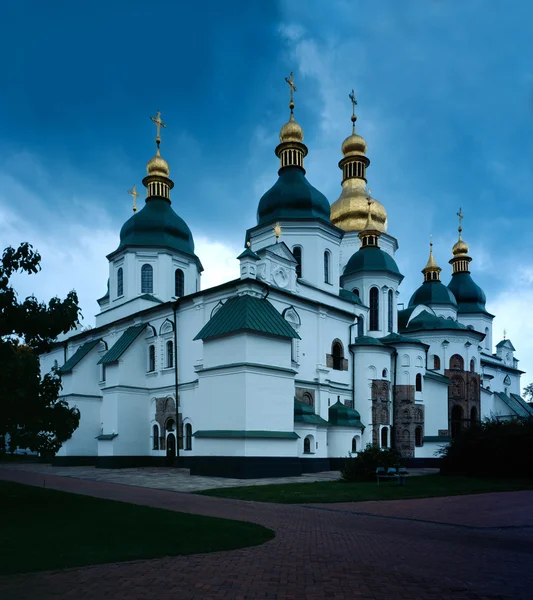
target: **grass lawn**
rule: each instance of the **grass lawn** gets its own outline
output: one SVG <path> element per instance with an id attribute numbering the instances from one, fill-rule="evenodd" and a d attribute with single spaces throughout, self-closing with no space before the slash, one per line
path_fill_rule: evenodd
<path id="1" fill-rule="evenodd" d="M 331 503 L 338 502 L 419 498 L 507 491 L 533 489 L 533 481 L 529 480 L 477 478 L 444 476 L 438 475 L 412 476 L 405 486 L 398 486 L 396 482 L 382 481 L 378 487 L 375 481 L 368 482 L 351 483 L 340 481 L 265 485 L 205 490 L 197 493 L 205 495 L 265 502 L 292 503 Z"/>
<path id="2" fill-rule="evenodd" d="M 0 531 L 0 575 L 110 562 L 192 554 L 234 549 L 264 543 L 274 537 L 274 532 L 256 524 L 182 513 L 0 481 L 0 513 L 2 520 Z"/>

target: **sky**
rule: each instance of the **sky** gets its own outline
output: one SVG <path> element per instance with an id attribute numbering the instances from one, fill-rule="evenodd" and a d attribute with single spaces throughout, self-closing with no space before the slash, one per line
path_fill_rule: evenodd
<path id="1" fill-rule="evenodd" d="M 242 250 L 246 229 L 254 226 L 259 197 L 277 181 L 278 160 L 274 154 L 280 128 L 288 117 L 288 90 L 284 78 L 294 71 L 296 116 L 305 133 L 307 178 L 333 203 L 341 193 L 340 146 L 350 132 L 351 105 L 348 95 L 353 87 L 357 100 L 357 130 L 368 141 L 369 186 L 388 212 L 389 233 L 399 239 L 397 262 L 405 277 L 399 302 L 406 302 L 421 282 L 431 234 L 443 282 L 449 283 L 451 248 L 457 237 L 457 210 L 464 210 L 464 238 L 470 247 L 472 277 L 487 292 L 487 309 L 495 314 L 494 341 L 502 339 L 504 328 L 515 346 L 526 385 L 533 375 L 533 319 L 526 317 L 533 303 L 533 213 L 531 209 L 533 186 L 533 5 L 530 1 L 438 0 L 238 0 L 191 2 L 122 0 L 3 0 L 0 4 L 0 82 L 0 239 L 4 247 L 29 240 L 43 256 L 41 273 L 14 279 L 21 297 L 34 293 L 42 300 L 77 289 L 86 325 L 92 325 L 109 276 L 106 255 L 117 247 L 120 227 L 131 215 L 131 197 L 126 193 L 135 183 L 139 191 L 147 162 L 153 156 L 155 128 L 149 117 L 160 110 L 166 124 L 160 150 L 171 166 L 173 208 L 190 225 L 204 269 L 202 288 L 239 276 L 236 257 Z"/>

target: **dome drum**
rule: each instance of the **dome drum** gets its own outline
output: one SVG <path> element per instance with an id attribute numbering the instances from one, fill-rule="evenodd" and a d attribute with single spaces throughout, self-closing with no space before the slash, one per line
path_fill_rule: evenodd
<path id="1" fill-rule="evenodd" d="M 342 170 L 343 178 L 341 183 L 343 183 L 347 180 L 353 178 L 359 178 L 367 182 L 366 175 L 366 168 L 370 165 L 370 160 L 365 156 L 361 156 L 356 159 L 352 157 L 346 157 L 340 160 L 338 164 L 339 168 Z"/>

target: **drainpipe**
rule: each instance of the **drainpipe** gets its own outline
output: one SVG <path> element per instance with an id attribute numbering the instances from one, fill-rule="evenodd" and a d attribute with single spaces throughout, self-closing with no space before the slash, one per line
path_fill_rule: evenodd
<path id="1" fill-rule="evenodd" d="M 178 386 L 178 347 L 177 324 L 177 308 L 178 302 L 177 300 L 173 307 L 174 319 L 174 355 L 175 377 L 175 385 L 176 407 L 176 431 L 177 435 L 176 448 L 176 457 L 179 462 L 180 454 L 180 432 L 179 411 Z"/>
<path id="2" fill-rule="evenodd" d="M 394 450 L 396 447 L 396 421 L 395 404 L 397 381 L 397 373 L 398 353 L 395 348 L 393 355 L 394 359 L 394 371 L 393 384 L 391 404 L 392 414 L 392 423 L 391 442 L 391 446 Z"/>
<path id="3" fill-rule="evenodd" d="M 355 354 L 352 348 L 352 328 L 359 324 L 358 323 L 359 317 L 354 317 L 357 319 L 355 323 L 349 325 L 349 343 L 348 348 L 352 357 L 352 408 L 356 409 L 355 408 Z"/>

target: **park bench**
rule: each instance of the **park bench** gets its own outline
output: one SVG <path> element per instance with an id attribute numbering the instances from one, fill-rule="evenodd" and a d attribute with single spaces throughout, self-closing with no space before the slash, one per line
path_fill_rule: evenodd
<path id="1" fill-rule="evenodd" d="M 378 467 L 376 470 L 377 485 L 379 486 L 381 479 L 388 480 L 392 480 L 396 479 L 398 481 L 398 485 L 405 485 L 408 473 L 406 468 L 390 468 L 386 469 L 383 467 Z"/>

